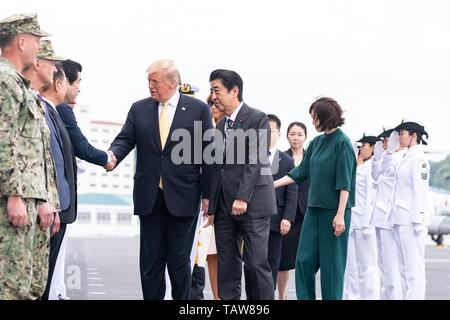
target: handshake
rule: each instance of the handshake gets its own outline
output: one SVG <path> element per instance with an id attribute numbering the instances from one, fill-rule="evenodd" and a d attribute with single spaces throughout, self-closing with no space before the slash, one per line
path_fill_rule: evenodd
<path id="1" fill-rule="evenodd" d="M 106 171 L 112 171 L 115 167 L 117 163 L 117 159 L 111 150 L 109 150 L 107 151 L 108 157 L 108 161 L 106 165 L 104 167 Z"/>

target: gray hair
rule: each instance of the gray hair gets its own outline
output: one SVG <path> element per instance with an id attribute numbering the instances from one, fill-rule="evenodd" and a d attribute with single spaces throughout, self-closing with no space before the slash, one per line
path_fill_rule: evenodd
<path id="1" fill-rule="evenodd" d="M 179 86 L 181 84 L 181 80 L 178 68 L 172 60 L 168 59 L 162 59 L 154 62 L 147 68 L 146 72 L 149 74 L 156 71 L 159 71 L 164 73 L 167 80 L 172 81 L 176 81 Z"/>

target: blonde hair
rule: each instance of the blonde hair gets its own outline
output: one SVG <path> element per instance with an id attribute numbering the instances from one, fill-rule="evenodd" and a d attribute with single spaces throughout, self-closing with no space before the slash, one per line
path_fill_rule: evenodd
<path id="1" fill-rule="evenodd" d="M 146 71 L 148 75 L 149 74 L 156 71 L 159 71 L 164 73 L 165 77 L 168 81 L 175 81 L 179 86 L 181 83 L 181 79 L 178 68 L 172 60 L 168 59 L 163 59 L 153 62 L 147 69 Z"/>

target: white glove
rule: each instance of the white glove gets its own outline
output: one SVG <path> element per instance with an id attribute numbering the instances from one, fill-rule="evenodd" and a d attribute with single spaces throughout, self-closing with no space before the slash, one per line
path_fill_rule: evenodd
<path id="1" fill-rule="evenodd" d="M 353 142 L 353 150 L 356 158 L 358 157 L 359 153 L 359 145 L 356 141 L 354 144 Z"/>
<path id="2" fill-rule="evenodd" d="M 393 131 L 390 136 L 389 139 L 388 144 L 387 151 L 389 154 L 393 154 L 398 148 L 399 146 L 399 142 L 398 137 L 399 135 L 397 131 Z"/>
<path id="3" fill-rule="evenodd" d="M 413 224 L 415 235 L 419 236 L 417 235 L 419 235 L 426 230 L 427 230 L 427 226 L 423 224 L 415 223 Z"/>
<path id="4" fill-rule="evenodd" d="M 382 157 L 384 152 L 384 148 L 383 143 L 382 141 L 378 141 L 375 143 L 374 150 L 374 160 L 380 160 Z"/>

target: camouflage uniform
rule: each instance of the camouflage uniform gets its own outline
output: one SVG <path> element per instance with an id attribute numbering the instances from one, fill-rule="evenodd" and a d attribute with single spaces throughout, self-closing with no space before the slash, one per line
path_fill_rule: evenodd
<path id="1" fill-rule="evenodd" d="M 45 121 L 43 110 L 38 103 L 37 97 L 29 90 L 29 82 L 21 76 L 7 59 L 0 57 L 0 207 L 0 300 L 37 298 L 43 292 L 46 282 L 47 270 L 35 270 L 33 259 L 37 255 L 45 262 L 41 269 L 48 268 L 49 240 L 49 231 L 43 232 L 37 224 L 37 208 L 40 202 L 48 202 L 53 208 L 59 208 L 55 171 L 50 149 L 50 133 Z M 48 35 L 39 29 L 36 15 L 23 15 L 8 18 L 0 22 L 0 34 L 9 34 L 30 33 L 39 36 Z M 7 199 L 9 195 L 21 196 L 27 209 L 28 223 L 25 227 L 16 228 L 8 223 L 7 206 Z M 40 278 L 36 281 L 35 295 L 30 295 L 30 288 L 34 276 Z M 43 283 L 43 287 L 39 288 L 38 282 Z"/>
<path id="2" fill-rule="evenodd" d="M 50 235 L 48 230 L 44 232 L 41 228 L 36 228 L 33 251 L 33 274 L 31 286 L 28 298 L 31 299 L 37 299 L 41 298 L 46 287 L 48 275 L 49 263 L 49 257 Z M 59 61 L 63 61 L 64 58 L 55 55 L 51 41 L 47 39 L 41 40 L 40 48 L 36 57 L 42 60 Z M 59 199 L 56 186 L 56 175 L 55 178 L 50 181 L 50 185 L 54 185 L 54 187 L 51 191 L 53 196 L 54 207 L 59 211 Z M 53 162 L 51 152 L 46 152 L 46 163 L 50 163 Z M 39 103 L 42 107 L 42 103 L 38 97 Z"/>

